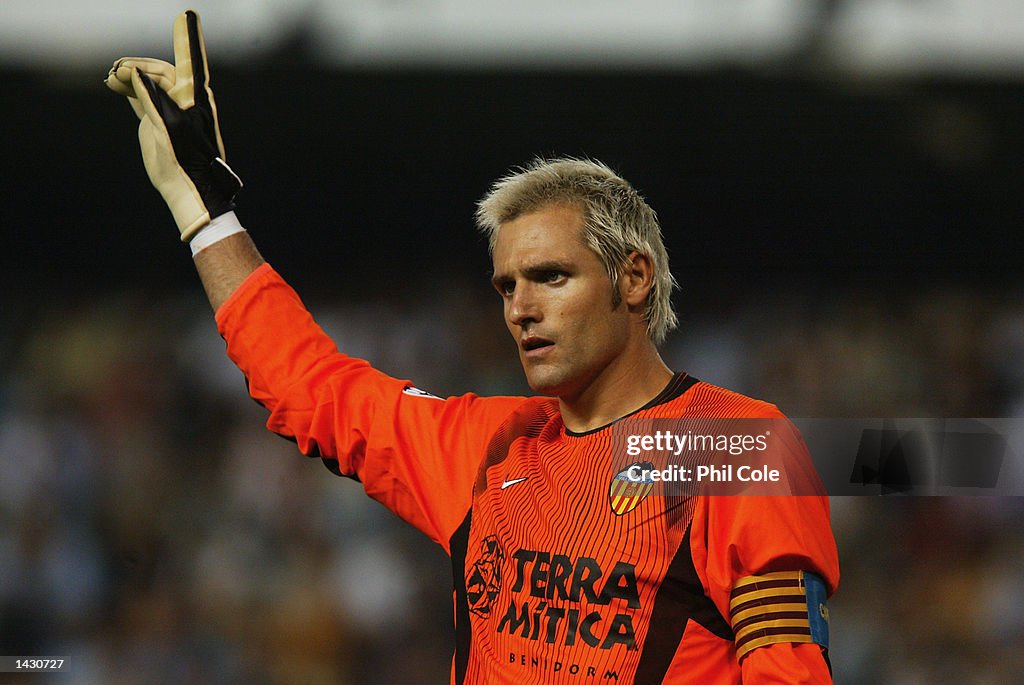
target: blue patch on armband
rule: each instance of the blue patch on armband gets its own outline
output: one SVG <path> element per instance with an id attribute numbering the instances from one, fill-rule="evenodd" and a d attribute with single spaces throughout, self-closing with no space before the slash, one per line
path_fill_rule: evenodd
<path id="1" fill-rule="evenodd" d="M 811 638 L 813 642 L 827 649 L 829 645 L 829 612 L 827 604 L 827 590 L 822 578 L 812 573 L 804 571 L 803 577 L 806 593 L 806 598 Z"/>

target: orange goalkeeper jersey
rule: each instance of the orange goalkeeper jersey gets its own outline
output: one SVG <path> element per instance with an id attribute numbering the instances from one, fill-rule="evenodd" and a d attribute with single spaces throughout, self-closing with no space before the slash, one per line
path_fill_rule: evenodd
<path id="1" fill-rule="evenodd" d="M 832 681 L 823 648 L 824 599 L 838 584 L 838 560 L 825 496 L 719 496 L 657 497 L 620 489 L 611 426 L 578 435 L 565 428 L 555 399 L 464 396 L 440 400 L 342 353 L 314 322 L 295 293 L 268 265 L 261 266 L 218 311 L 216 318 L 230 355 L 248 379 L 250 394 L 270 411 L 269 429 L 296 442 L 303 454 L 322 458 L 335 472 L 359 480 L 369 494 L 442 546 L 451 556 L 455 586 L 456 651 L 452 671 L 453 683 L 668 683 L 712 685 L 746 683 L 827 683 Z M 782 418 L 775 407 L 677 373 L 663 392 L 630 418 Z"/>

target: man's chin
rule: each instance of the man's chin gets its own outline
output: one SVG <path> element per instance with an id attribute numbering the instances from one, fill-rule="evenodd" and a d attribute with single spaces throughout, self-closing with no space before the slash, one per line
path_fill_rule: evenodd
<path id="1" fill-rule="evenodd" d="M 539 394 L 559 397 L 567 394 L 570 385 L 565 378 L 558 374 L 546 373 L 542 369 L 525 370 L 527 382 L 532 391 Z"/>

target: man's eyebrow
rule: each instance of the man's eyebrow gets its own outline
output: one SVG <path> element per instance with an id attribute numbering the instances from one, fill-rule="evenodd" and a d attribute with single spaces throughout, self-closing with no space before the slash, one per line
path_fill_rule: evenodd
<path id="1" fill-rule="evenodd" d="M 551 260 L 532 264 L 519 270 L 524 276 L 530 279 L 537 279 L 553 272 L 567 272 L 571 271 L 571 266 L 566 262 L 555 260 Z M 496 286 L 501 283 L 512 279 L 511 275 L 504 273 L 495 272 L 490 281 Z"/>
<path id="2" fill-rule="evenodd" d="M 566 272 L 571 270 L 570 265 L 566 262 L 555 260 L 551 260 L 528 266 L 523 271 L 526 275 L 531 276 L 541 275 L 553 272 Z"/>

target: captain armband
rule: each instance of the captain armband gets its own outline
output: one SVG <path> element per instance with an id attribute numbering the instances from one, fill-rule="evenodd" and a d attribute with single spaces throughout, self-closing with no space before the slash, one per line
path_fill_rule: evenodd
<path id="1" fill-rule="evenodd" d="M 754 649 L 777 643 L 815 643 L 827 650 L 829 643 L 829 618 L 826 600 L 826 588 L 822 579 L 813 573 L 802 571 L 784 571 L 744 577 L 737 582 L 730 594 L 730 621 L 735 637 L 737 657 L 740 662 Z"/>

